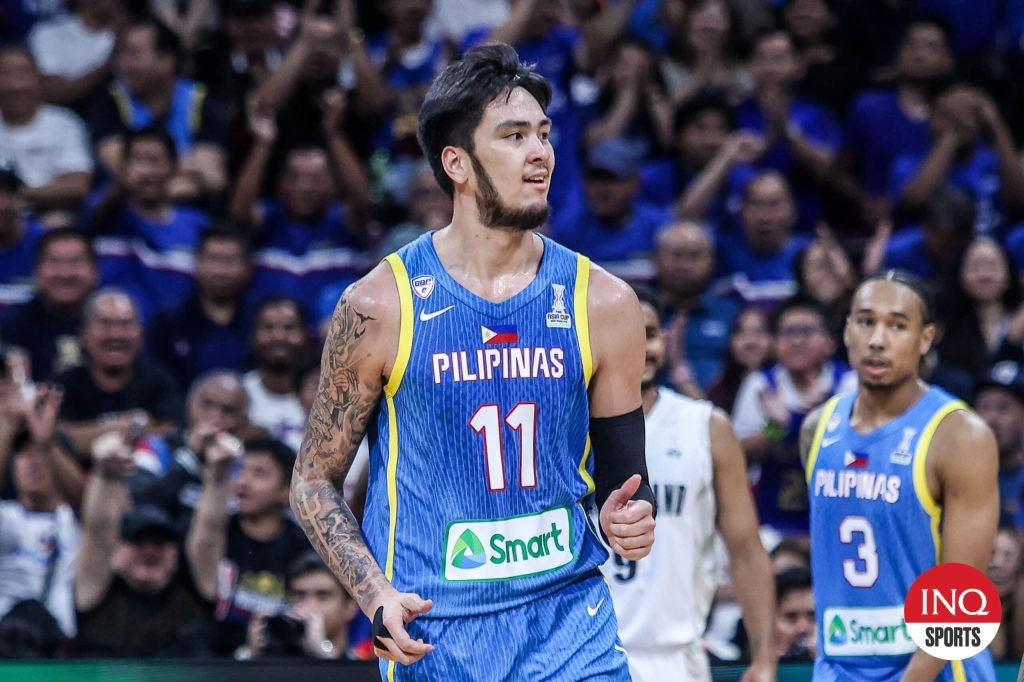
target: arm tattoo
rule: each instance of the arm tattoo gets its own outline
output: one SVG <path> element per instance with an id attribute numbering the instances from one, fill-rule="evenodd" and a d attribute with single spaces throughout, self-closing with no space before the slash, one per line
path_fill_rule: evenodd
<path id="1" fill-rule="evenodd" d="M 357 310 L 347 296 L 342 298 L 333 315 L 322 358 L 320 382 L 317 395 L 308 417 L 305 437 L 297 458 L 292 483 L 292 506 L 312 544 L 360 605 L 366 608 L 387 582 L 366 545 L 359 526 L 340 491 L 379 398 L 381 387 L 372 385 L 359 375 L 358 363 L 370 353 L 363 338 L 367 330 L 367 323 L 376 319 Z"/>

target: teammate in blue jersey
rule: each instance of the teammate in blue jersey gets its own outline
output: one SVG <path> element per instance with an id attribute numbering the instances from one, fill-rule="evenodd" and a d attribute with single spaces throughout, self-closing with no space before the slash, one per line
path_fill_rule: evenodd
<path id="1" fill-rule="evenodd" d="M 800 435 L 809 489 L 813 587 L 818 628 L 818 654 L 813 675 L 816 681 L 995 681 L 994 671 L 988 651 L 965 661 L 947 663 L 917 650 L 903 622 L 903 604 L 914 578 L 939 562 L 961 562 L 985 571 L 996 532 L 999 507 L 996 440 L 984 422 L 957 399 L 919 380 L 918 364 L 935 340 L 934 306 L 922 282 L 906 271 L 888 270 L 871 276 L 855 291 L 843 336 L 859 380 L 856 392 L 835 396 L 807 417 Z"/>
<path id="2" fill-rule="evenodd" d="M 292 505 L 314 545 L 374 623 L 382 677 L 388 680 L 629 680 L 608 588 L 598 570 L 608 556 L 582 506 L 594 494 L 600 527 L 613 551 L 629 561 L 644 558 L 653 546 L 655 499 L 647 478 L 641 388 L 645 351 L 641 310 L 633 290 L 581 256 L 534 232 L 549 216 L 547 197 L 554 161 L 546 112 L 551 88 L 506 45 L 494 44 L 472 49 L 435 79 L 420 111 L 419 138 L 439 184 L 454 199 L 451 225 L 427 234 L 392 255 L 344 293 L 334 313 L 323 354 L 321 381 L 293 476 Z M 362 529 L 338 492 L 365 432 L 371 445 L 370 477 Z"/>

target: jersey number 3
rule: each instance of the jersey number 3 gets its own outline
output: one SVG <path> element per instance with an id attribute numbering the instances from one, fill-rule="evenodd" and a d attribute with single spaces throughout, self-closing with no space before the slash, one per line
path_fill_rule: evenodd
<path id="1" fill-rule="evenodd" d="M 503 491 L 506 487 L 503 438 L 499 406 L 495 404 L 486 404 L 479 407 L 470 419 L 469 426 L 476 432 L 483 435 L 484 443 L 486 473 L 489 490 L 493 492 Z M 519 402 L 505 416 L 504 423 L 519 433 L 520 448 L 519 480 L 521 488 L 535 488 L 537 483 L 536 455 L 537 404 L 530 402 Z"/>
<path id="2" fill-rule="evenodd" d="M 867 518 L 857 515 L 852 515 L 843 518 L 839 526 L 840 541 L 845 544 L 855 544 L 858 534 L 861 540 L 857 545 L 857 559 L 849 558 L 843 560 L 843 575 L 847 582 L 854 587 L 868 588 L 874 585 L 878 578 L 879 572 L 879 562 L 877 548 L 872 527 Z"/>

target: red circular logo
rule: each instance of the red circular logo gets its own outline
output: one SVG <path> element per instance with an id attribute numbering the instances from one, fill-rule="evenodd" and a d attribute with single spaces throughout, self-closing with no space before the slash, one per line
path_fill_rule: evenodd
<path id="1" fill-rule="evenodd" d="M 927 570 L 914 581 L 907 595 L 904 606 L 904 620 L 913 641 L 928 654 L 944 660 L 963 660 L 979 653 L 989 646 L 998 631 L 1002 615 L 1001 605 L 997 589 L 984 573 L 969 565 L 957 563 L 945 563 Z"/>

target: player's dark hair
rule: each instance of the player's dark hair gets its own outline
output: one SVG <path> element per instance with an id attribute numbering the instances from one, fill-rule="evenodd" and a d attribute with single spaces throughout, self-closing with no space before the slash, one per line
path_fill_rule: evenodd
<path id="1" fill-rule="evenodd" d="M 811 573 L 807 568 L 798 566 L 787 569 L 777 574 L 775 578 L 776 586 L 776 604 L 780 603 L 790 592 L 801 590 L 811 589 L 812 585 Z"/>
<path id="2" fill-rule="evenodd" d="M 149 125 L 136 130 L 132 130 L 126 133 L 123 150 L 123 159 L 127 160 L 130 156 L 133 146 L 142 141 L 156 141 L 160 143 L 168 155 L 172 163 L 177 164 L 178 160 L 178 155 L 177 148 L 173 139 L 167 131 L 161 127 L 154 125 Z"/>
<path id="3" fill-rule="evenodd" d="M 244 446 L 247 456 L 254 454 L 264 454 L 269 456 L 279 468 L 285 485 L 289 484 L 296 458 L 295 452 L 281 441 L 270 437 L 260 437 L 246 440 Z"/>
<path id="4" fill-rule="evenodd" d="M 85 248 L 89 260 L 94 264 L 96 263 L 96 255 L 90 235 L 74 227 L 62 227 L 45 231 L 36 242 L 35 257 L 35 266 L 39 265 L 51 245 L 55 242 L 69 239 L 81 242 Z"/>
<path id="5" fill-rule="evenodd" d="M 770 325 L 773 335 L 778 335 L 782 318 L 788 313 L 795 310 L 809 311 L 819 317 L 826 332 L 831 335 L 832 331 L 829 325 L 830 316 L 827 309 L 817 300 L 804 294 L 797 294 L 778 304 L 770 319 Z"/>
<path id="6" fill-rule="evenodd" d="M 865 284 L 874 281 L 886 281 L 898 283 L 911 289 L 919 298 L 922 310 L 922 325 L 927 325 L 935 322 L 935 311 L 936 307 L 934 294 L 928 284 L 923 280 L 909 271 L 902 269 L 889 269 L 876 272 L 868 276 L 859 284 L 854 293 L 854 297 Z"/>
<path id="7" fill-rule="evenodd" d="M 417 137 L 439 185 L 450 197 L 454 197 L 454 184 L 443 168 L 441 157 L 442 150 L 449 145 L 473 151 L 473 132 L 479 123 L 488 104 L 500 96 L 509 97 L 514 88 L 521 87 L 536 99 L 542 109 L 546 110 L 551 100 L 551 88 L 547 81 L 530 66 L 521 63 L 515 49 L 503 43 L 493 43 L 472 48 L 459 60 L 449 64 L 430 86 L 420 109 Z"/>

